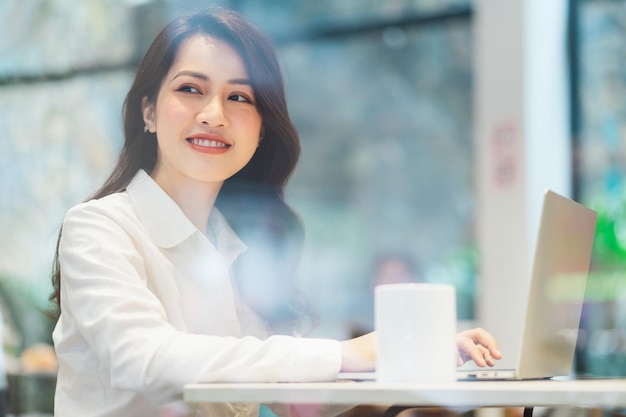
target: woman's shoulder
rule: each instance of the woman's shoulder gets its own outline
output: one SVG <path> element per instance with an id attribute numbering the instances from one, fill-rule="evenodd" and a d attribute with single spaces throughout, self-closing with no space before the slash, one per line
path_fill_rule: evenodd
<path id="1" fill-rule="evenodd" d="M 65 246 L 70 245 L 74 242 L 80 244 L 86 241 L 114 241 L 121 245 L 125 242 L 140 240 L 145 240 L 146 232 L 126 192 L 119 192 L 101 198 L 89 200 L 74 206 L 67 212 L 62 224 L 62 239 Z"/>
<path id="2" fill-rule="evenodd" d="M 132 218 L 136 218 L 132 204 L 126 192 L 122 191 L 105 196 L 100 198 L 87 200 L 87 201 L 77 204 L 69 209 L 65 217 L 66 221 L 73 218 L 90 217 L 104 217 L 112 219 Z"/>

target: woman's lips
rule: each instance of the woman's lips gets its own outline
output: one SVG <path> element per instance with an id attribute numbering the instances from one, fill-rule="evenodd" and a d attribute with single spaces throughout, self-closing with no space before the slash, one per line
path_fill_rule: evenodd
<path id="1" fill-rule="evenodd" d="M 189 138 L 186 140 L 192 144 L 197 146 L 215 148 L 219 148 L 230 147 L 230 145 L 224 142 L 217 140 L 213 139 L 193 138 Z"/>
<path id="2" fill-rule="evenodd" d="M 197 151 L 204 153 L 215 154 L 219 154 L 224 153 L 233 145 L 231 145 L 223 140 L 215 138 L 192 137 L 187 139 L 188 143 L 190 143 L 192 148 Z"/>

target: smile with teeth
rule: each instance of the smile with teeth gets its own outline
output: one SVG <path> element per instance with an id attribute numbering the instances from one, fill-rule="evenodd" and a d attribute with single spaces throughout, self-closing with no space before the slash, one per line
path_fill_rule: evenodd
<path id="1" fill-rule="evenodd" d="M 188 138 L 187 141 L 194 145 L 203 147 L 214 148 L 225 148 L 231 146 L 221 141 L 207 139 L 197 138 Z"/>

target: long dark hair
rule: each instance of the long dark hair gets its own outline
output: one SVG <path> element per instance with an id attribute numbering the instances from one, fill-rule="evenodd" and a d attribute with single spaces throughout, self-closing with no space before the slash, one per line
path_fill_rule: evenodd
<path id="1" fill-rule="evenodd" d="M 292 278 L 303 240 L 303 230 L 300 220 L 284 200 L 284 189 L 299 157 L 300 147 L 298 134 L 289 117 L 282 75 L 273 45 L 267 36 L 234 11 L 220 8 L 211 8 L 204 11 L 176 18 L 161 31 L 152 43 L 138 67 L 134 81 L 124 101 L 123 118 L 125 141 L 116 165 L 102 187 L 89 198 L 95 199 L 124 190 L 139 170 L 152 171 L 157 159 L 157 143 L 152 133 L 145 132 L 142 111 L 142 99 L 146 96 L 149 102 L 155 103 L 162 82 L 169 70 L 183 41 L 194 35 L 207 35 L 224 41 L 239 53 L 251 80 L 257 106 L 263 122 L 263 140 L 249 163 L 239 172 L 224 182 L 216 203 L 231 225 L 250 248 L 236 263 L 239 291 L 253 309 L 274 327 L 283 327 L 285 323 L 294 324 L 299 316 L 310 313 L 308 305 L 295 289 Z M 53 268 L 53 292 L 50 297 L 60 314 L 60 272 L 57 245 Z M 260 285 L 271 285 L 273 289 L 271 298 L 260 300 L 251 296 Z M 268 283 L 250 272 L 259 270 L 257 263 L 263 259 L 264 276 L 272 280 Z M 277 262 L 267 262 L 268 257 Z"/>

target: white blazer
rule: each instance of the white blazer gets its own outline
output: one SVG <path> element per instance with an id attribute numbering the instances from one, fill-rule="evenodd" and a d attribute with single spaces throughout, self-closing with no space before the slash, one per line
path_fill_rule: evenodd
<path id="1" fill-rule="evenodd" d="M 341 357 L 338 341 L 274 335 L 267 338 L 267 330 L 259 318 L 237 299 L 231 284 L 231 264 L 246 248 L 217 209 L 212 210 L 206 235 L 195 228 L 176 204 L 144 171 L 140 171 L 125 191 L 77 205 L 68 212 L 64 221 L 59 251 L 61 270 L 61 315 L 52 335 L 60 364 L 55 399 L 55 417 L 157 416 L 172 402 L 179 411 L 183 384 L 194 382 L 263 381 L 333 381 L 340 368 Z M 216 404 L 203 407 L 184 405 L 180 415 L 209 416 L 258 415 L 258 404 Z M 207 237 L 214 236 L 214 245 Z"/>

